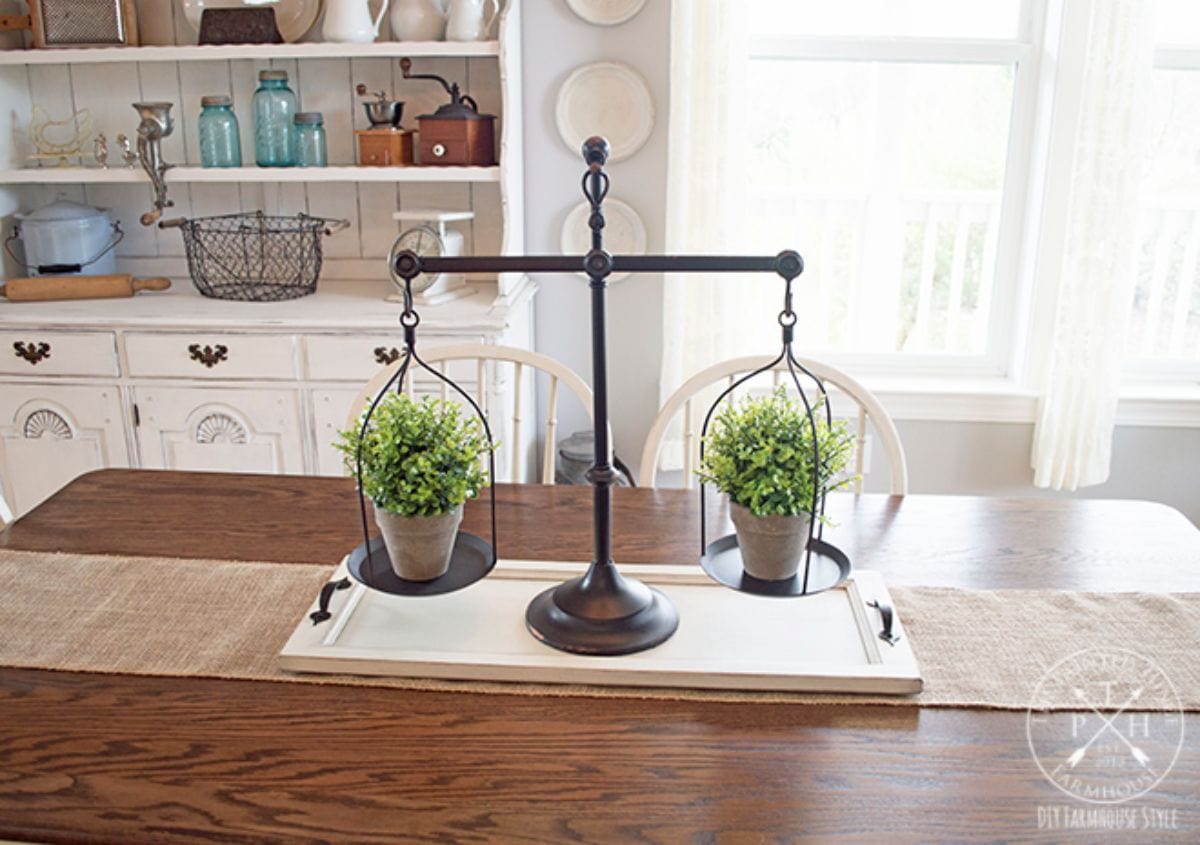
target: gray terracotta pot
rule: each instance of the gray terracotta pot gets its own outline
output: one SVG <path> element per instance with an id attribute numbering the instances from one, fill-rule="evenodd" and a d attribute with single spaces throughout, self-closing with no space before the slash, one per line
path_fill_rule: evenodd
<path id="1" fill-rule="evenodd" d="M 746 507 L 730 502 L 731 516 L 736 529 L 744 569 L 746 573 L 756 578 L 773 581 L 789 579 L 797 573 L 807 542 L 811 515 L 805 514 L 794 516 L 755 516 Z"/>
<path id="2" fill-rule="evenodd" d="M 462 505 L 447 513 L 434 516 L 403 516 L 391 514 L 375 506 L 375 520 L 380 529 L 394 571 L 399 577 L 413 581 L 430 581 L 446 573 L 450 564 L 456 536 L 462 517 Z"/>

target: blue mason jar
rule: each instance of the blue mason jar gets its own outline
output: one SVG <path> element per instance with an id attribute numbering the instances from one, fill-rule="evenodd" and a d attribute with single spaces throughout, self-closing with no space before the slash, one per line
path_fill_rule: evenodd
<path id="1" fill-rule="evenodd" d="M 294 117 L 294 165 L 300 167 L 323 167 L 327 165 L 325 130 L 323 124 L 323 115 L 319 112 L 298 112 Z"/>
<path id="2" fill-rule="evenodd" d="M 293 121 L 297 106 L 295 93 L 288 87 L 286 71 L 272 70 L 259 71 L 259 87 L 253 97 L 253 113 L 256 161 L 259 166 L 270 167 L 284 167 L 293 165 Z"/>
<path id="3" fill-rule="evenodd" d="M 201 97 L 202 110 L 198 122 L 199 146 L 202 167 L 240 167 L 242 163 L 238 123 L 232 108 L 232 100 L 227 94 Z"/>

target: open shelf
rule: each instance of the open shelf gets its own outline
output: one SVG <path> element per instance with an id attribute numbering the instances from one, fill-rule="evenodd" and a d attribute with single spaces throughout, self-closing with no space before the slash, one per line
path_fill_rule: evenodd
<path id="1" fill-rule="evenodd" d="M 176 184 L 199 183 L 304 183 L 329 182 L 368 183 L 494 183 L 500 180 L 500 167 L 448 167 L 426 166 L 385 167 L 335 166 L 316 168 L 206 168 L 191 166 L 179 166 L 166 171 L 166 182 Z M 140 168 L 114 167 L 108 168 L 68 166 L 64 167 L 41 167 L 0 170 L 0 184 L 110 184 L 149 183 L 149 179 Z"/>
<path id="2" fill-rule="evenodd" d="M 188 45 L 174 46 L 19 49 L 0 51 L 0 65 L 88 64 L 93 63 L 203 61 L 293 59 L 321 59 L 417 57 L 483 57 L 499 55 L 499 41 L 463 42 L 392 42 L 362 44 L 320 43 L 221 45 Z"/>

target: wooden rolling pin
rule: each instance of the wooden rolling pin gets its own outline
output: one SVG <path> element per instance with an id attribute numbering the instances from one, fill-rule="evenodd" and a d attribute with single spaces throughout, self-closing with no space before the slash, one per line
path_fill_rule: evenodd
<path id="1" fill-rule="evenodd" d="M 163 291 L 170 288 L 172 282 L 165 278 L 134 279 L 130 274 L 112 274 L 114 275 L 46 276 L 12 279 L 0 286 L 0 295 L 6 296 L 11 301 L 37 301 L 128 297 L 141 290 Z"/>

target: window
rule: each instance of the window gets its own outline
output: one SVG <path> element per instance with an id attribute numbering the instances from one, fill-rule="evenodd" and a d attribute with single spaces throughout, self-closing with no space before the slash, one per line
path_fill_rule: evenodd
<path id="1" fill-rule="evenodd" d="M 780 243 L 801 243 L 809 263 L 799 293 L 804 335 L 813 348 L 884 358 L 903 352 L 908 363 L 925 357 L 932 365 L 998 371 L 1002 366 L 1014 288 L 997 280 L 1015 275 L 1029 122 L 1035 92 L 1029 60 L 1033 51 L 1029 5 L 1015 0 L 979 4 L 942 0 L 857 0 L 836 4 L 787 0 L 752 3 L 749 86 L 756 101 L 750 110 L 750 201 L 759 212 L 754 232 L 761 250 Z"/>
<path id="2" fill-rule="evenodd" d="M 1134 374 L 1161 378 L 1173 375 L 1200 375 L 1200 4 L 1190 0 L 1158 0 L 1155 67 L 1150 112 L 1151 138 L 1147 166 L 1142 185 L 1137 283 L 1127 344 L 1129 365 Z"/>
<path id="3" fill-rule="evenodd" d="M 1047 31 L 1058 32 L 1044 0 L 841 0 L 757 0 L 749 5 L 748 162 L 753 247 L 770 252 L 781 243 L 800 245 L 809 265 L 796 291 L 806 349 L 886 370 L 901 367 L 907 373 L 1012 375 L 1021 340 L 1052 326 L 1032 323 L 1032 269 L 1047 147 L 1037 140 L 1053 118 L 1052 86 L 1044 84 Z M 1157 0 L 1159 37 L 1150 114 L 1152 136 L 1140 207 L 1139 264 L 1127 345 L 1129 371 L 1142 376 L 1200 376 L 1200 3 L 1190 0 Z M 755 290 L 753 308 L 767 307 L 774 290 Z"/>

